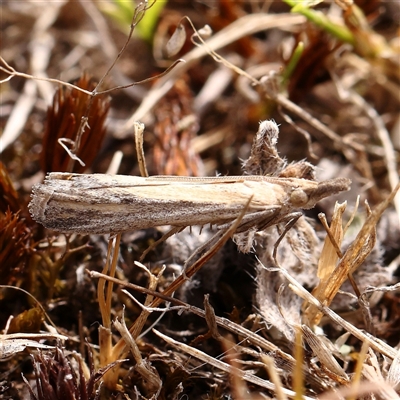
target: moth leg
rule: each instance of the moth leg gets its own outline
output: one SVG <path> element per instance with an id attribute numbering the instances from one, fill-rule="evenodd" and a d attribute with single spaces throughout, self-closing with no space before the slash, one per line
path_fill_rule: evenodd
<path id="1" fill-rule="evenodd" d="M 246 253 L 250 252 L 253 246 L 255 232 L 263 230 L 267 227 L 276 224 L 281 218 L 280 214 L 281 208 L 280 206 L 274 206 L 262 211 L 256 212 L 248 214 L 243 218 L 242 222 L 238 228 L 235 235 L 235 242 L 241 252 Z M 227 225 L 223 225 L 223 227 Z"/>
<path id="2" fill-rule="evenodd" d="M 202 245 L 195 250 L 189 257 L 186 261 L 183 267 L 182 275 L 184 280 L 190 280 L 190 279 L 186 274 L 186 270 L 188 266 L 192 263 L 193 259 L 199 255 L 202 252 L 207 249 L 212 247 L 214 243 L 218 242 L 220 239 L 229 228 L 229 227 L 224 228 L 226 229 L 219 230 L 208 240 Z"/>
<path id="3" fill-rule="evenodd" d="M 298 220 L 304 214 L 301 212 L 295 212 L 285 216 L 284 220 L 288 221 L 285 226 L 283 231 L 275 243 L 273 249 L 273 253 L 272 255 L 274 260 L 276 260 L 277 250 L 281 242 L 290 229 L 295 225 Z M 279 222 L 283 222 L 283 219 L 282 221 Z"/>
<path id="4" fill-rule="evenodd" d="M 277 247 L 287 232 L 303 214 L 300 212 L 291 213 L 284 216 L 280 215 L 280 208 L 276 207 L 275 210 L 268 210 L 261 212 L 250 214 L 251 219 L 239 227 L 239 231 L 235 241 L 240 251 L 245 253 L 250 252 L 253 246 L 255 232 L 266 230 L 269 227 L 283 222 L 287 222 L 283 234 L 279 236 Z"/>
<path id="5" fill-rule="evenodd" d="M 279 214 L 281 207 L 279 206 L 272 206 L 265 210 L 246 214 L 243 218 L 242 221 L 236 231 L 236 233 L 239 233 L 247 231 L 251 229 L 261 230 L 265 229 L 263 228 L 269 221 L 273 221 Z M 233 222 L 229 222 L 229 223 L 218 225 L 218 229 L 224 229 L 227 227 L 231 226 Z"/>
<path id="6" fill-rule="evenodd" d="M 245 218 L 237 230 L 238 233 L 247 231 L 251 229 L 255 229 L 256 231 L 260 231 L 266 229 L 266 227 L 277 224 L 275 221 L 280 219 L 281 206 L 275 206 L 259 212 L 252 213 L 246 216 L 247 220 Z"/>
<path id="7" fill-rule="evenodd" d="M 181 232 L 186 227 L 173 227 L 165 234 L 159 239 L 152 244 L 144 251 L 139 259 L 140 262 L 142 262 L 146 255 L 157 246 L 161 243 L 166 240 L 170 237 L 177 233 Z"/>

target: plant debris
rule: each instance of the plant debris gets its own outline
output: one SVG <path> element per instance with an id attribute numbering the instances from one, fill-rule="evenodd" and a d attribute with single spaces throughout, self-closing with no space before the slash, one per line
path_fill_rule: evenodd
<path id="1" fill-rule="evenodd" d="M 398 37 L 400 7 L 397 2 L 369 1 L 182 2 L 157 0 L 148 2 L 7 2 L 2 7 L 1 29 L 4 34 L 0 62 L 1 99 L 0 182 L 0 399 L 227 399 L 400 399 L 399 351 L 400 199 L 399 187 L 400 152 L 400 49 Z M 49 172 L 121 174 L 127 175 L 242 176 L 256 175 L 325 183 L 342 177 L 343 189 L 333 191 L 324 185 L 315 208 L 290 213 L 256 228 L 237 232 L 237 227 L 246 226 L 246 208 L 224 226 L 156 227 L 111 236 L 60 234 L 33 222 L 28 210 L 32 188 Z M 259 121 L 275 120 L 280 129 L 258 132 Z"/>

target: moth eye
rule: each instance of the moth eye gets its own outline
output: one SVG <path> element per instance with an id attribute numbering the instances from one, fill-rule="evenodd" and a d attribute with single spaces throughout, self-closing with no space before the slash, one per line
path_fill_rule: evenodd
<path id="1" fill-rule="evenodd" d="M 296 189 L 294 190 L 293 190 L 290 196 L 291 202 L 294 206 L 299 207 L 301 207 L 308 203 L 309 199 L 309 196 L 301 189 Z"/>

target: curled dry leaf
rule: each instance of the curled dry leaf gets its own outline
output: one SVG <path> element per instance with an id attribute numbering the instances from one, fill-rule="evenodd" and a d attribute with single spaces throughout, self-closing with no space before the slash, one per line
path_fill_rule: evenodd
<path id="1" fill-rule="evenodd" d="M 8 339 L 5 337 L 0 338 L 0 360 L 3 360 L 25 350 L 26 348 L 47 349 L 53 349 L 55 346 L 46 345 L 33 340 L 25 339 Z"/>
<path id="2" fill-rule="evenodd" d="M 182 48 L 185 43 L 186 39 L 186 31 L 184 26 L 180 23 L 176 28 L 173 34 L 169 40 L 166 45 L 166 49 L 167 57 L 171 57 L 177 54 Z"/>

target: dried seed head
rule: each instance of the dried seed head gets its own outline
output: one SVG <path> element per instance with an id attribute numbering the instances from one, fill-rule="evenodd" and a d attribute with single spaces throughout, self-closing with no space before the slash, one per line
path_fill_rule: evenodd
<path id="1" fill-rule="evenodd" d="M 110 98 L 100 95 L 91 100 L 87 94 L 75 89 L 61 87 L 56 90 L 53 100 L 53 104 L 48 108 L 45 131 L 43 139 L 43 148 L 41 156 L 41 167 L 44 172 L 59 171 L 65 171 L 69 169 L 70 157 L 59 143 L 59 139 L 68 140 L 68 143 L 75 142 L 80 134 L 79 130 L 81 121 L 86 114 L 87 108 L 91 101 L 92 101 L 87 123 L 84 133 L 80 139 L 80 145 L 75 154 L 86 164 L 86 168 L 91 166 L 99 150 L 106 132 L 105 121 L 110 105 Z M 76 86 L 90 91 L 94 89 L 96 85 L 87 74 L 83 74 L 80 79 L 76 82 Z M 77 163 L 73 169 L 76 172 L 83 172 L 85 168 Z"/>
<path id="2" fill-rule="evenodd" d="M 0 164 L 0 213 L 5 213 L 10 209 L 13 213 L 17 213 L 21 208 L 18 197 L 18 193 L 15 189 L 11 179 L 5 166 L 1 161 Z"/>
<path id="3" fill-rule="evenodd" d="M 242 166 L 245 173 L 251 175 L 263 175 L 276 176 L 286 165 L 286 161 L 282 158 L 279 155 L 276 147 L 278 142 L 279 130 L 278 126 L 274 120 L 265 120 L 260 123 L 258 131 L 254 139 L 250 156 L 247 160 L 244 161 Z"/>

